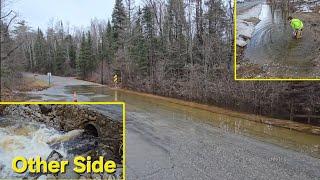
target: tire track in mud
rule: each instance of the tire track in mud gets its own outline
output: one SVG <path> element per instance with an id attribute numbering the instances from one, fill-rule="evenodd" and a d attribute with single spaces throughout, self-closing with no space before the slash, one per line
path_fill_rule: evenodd
<path id="1" fill-rule="evenodd" d="M 264 70 L 268 72 L 268 75 L 273 77 L 302 78 L 302 77 L 309 78 L 314 78 L 314 72 L 317 71 L 313 61 L 316 57 L 318 53 L 319 42 L 313 37 L 313 33 L 310 27 L 306 26 L 303 33 L 303 38 L 298 40 L 292 38 L 292 31 L 288 23 L 284 14 L 280 9 L 273 10 L 268 4 L 262 4 L 262 11 L 260 15 L 261 22 L 257 24 L 252 38 L 245 51 L 244 58 L 252 63 L 261 65 Z"/>

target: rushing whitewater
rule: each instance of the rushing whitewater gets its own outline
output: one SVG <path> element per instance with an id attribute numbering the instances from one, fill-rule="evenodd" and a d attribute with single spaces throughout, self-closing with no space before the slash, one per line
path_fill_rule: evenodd
<path id="1" fill-rule="evenodd" d="M 13 177 L 22 177 L 25 175 L 13 174 L 11 167 L 11 162 L 13 158 L 17 156 L 21 156 L 29 158 L 34 157 L 40 155 L 43 159 L 47 159 L 48 155 L 55 149 L 50 148 L 49 142 L 61 142 L 67 138 L 65 137 L 71 138 L 71 136 L 62 133 L 52 128 L 49 128 L 39 123 L 29 122 L 25 122 L 13 120 L 6 119 L 2 118 L 0 127 L 0 166 L 0 178 Z M 60 148 L 56 150 L 64 156 L 68 155 L 62 145 Z M 72 132 L 73 135 L 78 135 L 78 133 Z"/>

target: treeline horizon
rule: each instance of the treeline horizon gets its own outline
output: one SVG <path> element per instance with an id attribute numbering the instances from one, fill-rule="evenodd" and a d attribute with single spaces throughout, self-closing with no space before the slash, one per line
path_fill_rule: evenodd
<path id="1" fill-rule="evenodd" d="M 206 64 L 208 70 L 214 69 L 212 67 L 221 64 L 227 65 L 230 71 L 231 63 L 231 48 L 232 30 L 230 24 L 232 21 L 231 9 L 226 6 L 220 1 L 190 1 L 188 5 L 182 1 L 157 1 L 152 0 L 148 1 L 142 6 L 134 6 L 133 1 L 127 0 L 125 6 L 123 1 L 116 0 L 112 16 L 112 20 L 106 23 L 96 20 L 91 23 L 90 30 L 86 31 L 79 29 L 72 34 L 68 33 L 70 30 L 65 31 L 62 21 L 57 22 L 55 27 L 48 27 L 45 31 L 39 28 L 35 31 L 30 31 L 23 20 L 16 28 L 18 36 L 26 37 L 24 40 L 28 45 L 24 47 L 26 67 L 28 71 L 44 73 L 49 72 L 58 75 L 77 75 L 83 79 L 89 78 L 95 74 L 100 73 L 105 70 L 98 67 L 106 64 L 114 70 L 121 72 L 122 78 L 124 81 L 127 74 L 121 67 L 125 63 L 130 63 L 132 66 L 130 71 L 139 73 L 144 76 L 148 75 L 150 76 L 155 73 L 151 66 L 155 65 L 155 59 L 166 59 L 167 68 L 171 70 L 172 75 L 183 73 L 184 69 L 189 65 L 201 64 L 202 65 Z M 226 54 L 230 57 L 229 62 L 222 62 L 221 57 L 213 59 L 208 52 L 206 62 L 203 57 L 207 54 L 202 53 L 200 47 L 205 45 L 205 43 L 212 46 L 210 41 L 204 41 L 208 39 L 226 45 L 227 49 L 217 47 L 217 50 Z M 208 9 L 208 12 L 204 12 L 204 8 Z M 102 79 L 100 83 L 105 83 Z"/>
<path id="2" fill-rule="evenodd" d="M 232 1 L 216 0 L 145 0 L 141 6 L 136 6 L 132 0 L 116 0 L 113 11 L 111 20 L 106 22 L 96 20 L 91 22 L 89 30 L 78 30 L 71 34 L 59 21 L 55 27 L 49 27 L 45 30 L 40 29 L 33 31 L 22 21 L 11 28 L 10 33 L 2 33 L 7 40 L 7 52 L 18 46 L 17 50 L 11 53 L 7 63 L 2 63 L 1 72 L 11 72 L 12 77 L 18 77 L 19 72 L 26 71 L 38 73 L 45 73 L 49 72 L 59 76 L 76 76 L 81 79 L 97 82 L 102 84 L 113 85 L 112 78 L 115 73 L 122 77 L 121 87 L 132 90 L 203 103 L 211 104 L 230 109 L 275 117 L 288 118 L 293 114 L 319 114 L 319 85 L 310 83 L 266 82 L 234 82 L 233 67 L 233 16 Z M 1 83 L 5 86 L 9 86 L 12 79 L 0 76 L 6 80 Z M 0 20 L 3 25 L 11 21 Z"/>

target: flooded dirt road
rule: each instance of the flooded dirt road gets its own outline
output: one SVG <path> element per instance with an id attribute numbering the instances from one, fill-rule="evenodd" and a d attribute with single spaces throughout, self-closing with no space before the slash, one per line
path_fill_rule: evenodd
<path id="1" fill-rule="evenodd" d="M 316 78 L 320 77 L 320 71 L 316 60 L 319 56 L 320 39 L 317 36 L 314 30 L 313 24 L 312 24 L 302 17 L 299 17 L 305 22 L 305 28 L 303 32 L 303 38 L 298 40 L 292 37 L 292 33 L 293 31 L 288 23 L 287 18 L 289 16 L 278 7 L 270 5 L 266 3 L 262 3 L 262 9 L 259 18 L 261 20 L 256 26 L 253 35 L 244 52 L 244 61 L 259 65 L 264 73 L 261 73 L 260 76 L 271 78 Z M 258 74 L 252 76 L 258 77 L 260 75 Z"/>
<path id="2" fill-rule="evenodd" d="M 30 99 L 51 100 L 49 101 L 72 100 L 72 95 L 75 90 L 78 94 L 79 101 L 112 101 L 116 99 L 127 102 L 127 179 L 274 179 L 314 179 L 320 177 L 320 140 L 319 136 L 271 126 L 202 110 L 169 102 L 155 98 L 151 98 L 126 92 L 111 90 L 106 87 L 97 85 L 86 85 L 82 84 L 76 85 L 75 81 L 67 79 L 73 86 L 52 87 L 45 91 L 30 93 Z M 99 109 L 103 111 L 112 111 L 116 114 L 121 113 L 110 109 Z M 64 78 L 53 78 L 56 83 Z M 39 76 L 36 78 L 45 78 L 45 76 Z"/>

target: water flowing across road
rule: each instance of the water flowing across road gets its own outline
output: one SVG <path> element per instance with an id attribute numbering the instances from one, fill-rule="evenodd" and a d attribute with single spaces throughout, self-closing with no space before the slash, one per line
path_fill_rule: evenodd
<path id="1" fill-rule="evenodd" d="M 203 110 L 182 105 L 157 98 L 148 97 L 134 93 L 112 90 L 106 87 L 68 78 L 53 77 L 54 84 L 59 84 L 41 92 L 34 92 L 28 95 L 31 100 L 57 101 L 62 100 L 72 101 L 72 94 L 76 91 L 78 95 L 79 101 L 112 101 L 116 100 L 127 102 L 127 179 L 258 179 L 270 179 L 274 177 L 278 179 L 312 179 L 320 177 L 320 140 L 319 136 L 272 126 Z M 102 108 L 101 111 L 113 111 L 108 108 Z M 70 87 L 63 81 L 69 81 Z M 45 79 L 44 75 L 36 78 Z"/>
<path id="2" fill-rule="evenodd" d="M 256 27 L 252 38 L 246 48 L 244 55 L 244 59 L 248 60 L 252 63 L 262 65 L 269 72 L 268 78 L 272 77 L 275 78 L 279 77 L 290 78 L 314 78 L 319 74 L 318 67 L 314 64 L 314 60 L 316 59 L 319 52 L 319 41 L 317 41 L 312 29 L 310 28 L 310 24 L 305 23 L 305 27 L 303 34 L 303 38 L 298 40 L 292 38 L 292 33 L 293 31 L 287 21 L 287 13 L 283 12 L 280 8 L 274 7 L 266 3 L 262 3 L 262 10 L 259 19 L 261 20 Z"/>

